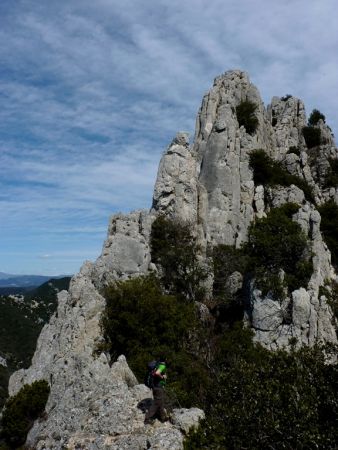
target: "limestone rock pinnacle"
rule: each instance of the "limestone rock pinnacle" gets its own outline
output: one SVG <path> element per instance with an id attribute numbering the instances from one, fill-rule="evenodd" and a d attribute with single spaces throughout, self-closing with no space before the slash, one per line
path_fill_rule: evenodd
<path id="1" fill-rule="evenodd" d="M 35 423 L 29 434 L 27 444 L 39 450 L 84 449 L 183 449 L 183 434 L 204 415 L 200 410 L 177 411 L 174 425 L 160 426 L 150 430 L 143 426 L 144 413 L 136 406 L 150 394 L 145 386 L 138 384 L 123 355 L 113 362 L 105 353 L 98 354 L 97 350 L 101 337 L 100 319 L 105 306 L 105 300 L 102 295 L 103 288 L 109 283 L 145 274 L 156 268 L 151 260 L 150 237 L 152 223 L 159 214 L 191 223 L 205 258 L 207 247 L 219 244 L 225 244 L 238 247 L 247 240 L 248 228 L 252 222 L 267 215 L 271 207 L 276 207 L 288 202 L 296 203 L 300 208 L 293 218 L 303 229 L 310 241 L 314 270 L 308 285 L 294 291 L 281 303 L 263 294 L 251 283 L 245 321 L 254 331 L 256 340 L 271 349 L 287 346 L 290 337 L 296 337 L 301 344 L 312 345 L 319 340 L 337 342 L 334 317 L 325 297 L 320 295 L 320 287 L 337 276 L 331 263 L 331 256 L 320 232 L 320 215 L 315 207 L 331 198 L 338 204 L 338 188 L 325 188 L 322 181 L 328 169 L 329 158 L 338 159 L 338 154 L 330 130 L 324 122 L 319 122 L 322 139 L 316 152 L 307 150 L 302 130 L 306 124 L 305 108 L 301 100 L 290 96 L 273 98 L 271 104 L 266 109 L 258 91 L 245 72 L 233 69 L 216 78 L 211 89 L 203 98 L 201 107 L 197 115 L 194 142 L 190 145 L 187 133 L 178 133 L 162 156 L 155 186 L 151 211 L 140 211 L 112 216 L 102 253 L 95 263 L 85 262 L 79 273 L 72 280 L 69 292 L 60 292 L 58 310 L 41 332 L 31 367 L 13 374 L 10 380 L 10 394 L 15 394 L 24 384 L 45 378 L 50 384 L 51 392 L 47 405 L 47 419 Z M 314 187 L 315 203 L 309 202 L 300 188 L 294 185 L 269 188 L 255 184 L 249 162 L 250 152 L 260 149 L 285 166 L 289 172 L 300 177 Z M 257 130 L 251 134 L 238 121 L 236 109 L 244 99 L 256 104 Z M 234 271 L 225 283 L 235 290 L 239 288 L 243 274 Z M 292 321 L 285 322 L 285 311 L 292 311 Z M 267 195 L 272 203 L 266 204 Z"/>

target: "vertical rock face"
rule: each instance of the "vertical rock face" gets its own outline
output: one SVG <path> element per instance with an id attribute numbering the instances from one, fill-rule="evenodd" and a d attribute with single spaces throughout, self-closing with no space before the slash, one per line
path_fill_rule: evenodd
<path id="1" fill-rule="evenodd" d="M 302 190 L 295 186 L 270 188 L 255 184 L 249 164 L 250 151 L 262 149 L 285 166 L 290 173 L 300 176 L 313 186 L 317 205 L 332 197 L 338 204 L 338 189 L 323 187 L 324 179 L 328 169 L 330 158 L 337 158 L 337 152 L 329 128 L 321 121 L 315 126 L 321 129 L 321 145 L 314 150 L 307 149 L 302 130 L 306 123 L 305 110 L 302 101 L 291 96 L 282 98 L 274 97 L 266 110 L 257 89 L 251 83 L 246 73 L 237 70 L 228 72 L 215 79 L 213 87 L 204 97 L 197 117 L 194 143 L 190 146 L 187 133 L 179 133 L 165 152 L 160 163 L 151 212 L 139 211 L 124 215 L 118 214 L 112 217 L 101 255 L 95 263 L 85 263 L 78 275 L 73 278 L 69 293 L 60 293 L 58 311 L 41 333 L 31 368 L 14 373 L 10 381 L 10 394 L 17 392 L 23 384 L 44 378 L 50 383 L 51 391 L 47 406 L 47 418 L 35 424 L 28 437 L 28 444 L 39 450 L 55 449 L 183 449 L 182 433 L 201 419 L 202 411 L 178 411 L 173 425 L 161 426 L 150 430 L 142 425 L 144 416 L 138 405 L 150 395 L 145 385 L 139 385 L 123 357 L 114 362 L 98 350 L 101 340 L 100 318 L 105 305 L 103 290 L 106 285 L 118 279 L 125 279 L 144 274 L 155 267 L 151 260 L 149 240 L 152 222 L 159 213 L 191 223 L 202 249 L 218 244 L 239 245 L 247 239 L 248 227 L 257 218 L 265 217 L 270 208 L 292 201 L 300 206 L 293 218 L 310 238 L 314 270 L 308 285 L 296 290 L 282 302 L 266 297 L 252 284 L 245 321 L 255 330 L 255 339 L 271 349 L 288 345 L 289 337 L 297 337 L 300 343 L 312 345 L 318 340 L 337 342 L 332 313 L 324 296 L 319 296 L 319 287 L 336 276 L 330 261 L 330 254 L 320 232 L 320 216 L 314 204 L 307 201 Z M 251 135 L 237 121 L 236 108 L 245 99 L 257 104 L 258 130 Z M 237 291 L 243 275 L 235 271 L 229 280 L 223 280 Z M 292 320 L 286 323 L 284 316 L 292 310 Z M 265 200 L 267 195 L 271 199 L 268 206 Z"/>
<path id="2" fill-rule="evenodd" d="M 96 287 L 100 289 L 110 283 L 117 279 L 126 279 L 132 276 L 136 276 L 144 274 L 151 268 L 151 261 L 149 241 L 151 226 L 155 216 L 150 214 L 146 211 L 136 211 L 129 214 L 117 214 L 112 216 L 108 228 L 108 235 L 103 247 L 102 253 L 96 262 L 93 271 L 93 281 Z"/>
<path id="3" fill-rule="evenodd" d="M 208 243 L 216 244 L 223 243 L 231 245 L 238 245 L 245 240 L 248 226 L 254 217 L 253 201 L 254 193 L 254 185 L 249 167 L 249 156 L 250 150 L 260 148 L 265 150 L 270 147 L 271 134 L 261 98 L 257 90 L 250 82 L 246 74 L 239 71 L 234 71 L 217 78 L 212 89 L 204 98 L 198 115 L 194 147 L 193 151 L 196 155 L 199 163 L 200 207 L 199 220 L 203 229 L 204 237 Z M 244 100 L 249 100 L 257 105 L 258 131 L 253 137 L 246 133 L 244 127 L 239 128 L 236 113 L 236 107 Z"/>
<path id="4" fill-rule="evenodd" d="M 194 225 L 197 221 L 197 193 L 197 168 L 196 161 L 189 147 L 189 141 L 188 134 L 179 132 L 163 156 L 159 165 L 157 181 L 155 185 L 152 210 L 156 213 L 163 213 L 172 218 L 177 217 Z"/>
<path id="5" fill-rule="evenodd" d="M 262 298 L 259 291 L 252 291 L 246 318 L 248 323 L 255 331 L 256 339 L 269 348 L 287 346 L 290 337 L 296 337 L 301 344 L 312 345 L 318 340 L 336 342 L 335 323 L 325 297 L 319 298 L 319 287 L 336 277 L 330 262 L 330 254 L 320 232 L 320 216 L 314 205 L 306 200 L 303 191 L 295 186 L 266 189 L 261 185 L 255 185 L 249 163 L 249 154 L 256 149 L 262 149 L 275 160 L 279 161 L 290 173 L 303 179 L 313 188 L 317 205 L 331 198 L 338 200 L 337 188 L 323 188 L 325 177 L 329 167 L 329 158 L 336 159 L 338 155 L 329 127 L 321 120 L 316 126 L 321 131 L 321 144 L 312 150 L 307 148 L 302 129 L 307 125 L 303 101 L 289 95 L 281 98 L 273 97 L 271 104 L 265 109 L 258 91 L 251 83 L 246 73 L 239 71 L 230 71 L 216 78 L 212 88 L 204 97 L 197 118 L 194 144 L 190 149 L 184 146 L 185 157 L 181 159 L 181 166 L 175 165 L 170 146 L 162 159 L 155 187 L 154 213 L 160 197 L 164 199 L 158 209 L 162 213 L 190 221 L 195 225 L 202 249 L 211 245 L 224 244 L 237 246 L 246 241 L 249 225 L 257 218 L 265 217 L 271 206 L 276 208 L 287 202 L 298 203 L 299 213 L 294 217 L 310 240 L 313 257 L 314 272 L 306 289 L 294 292 L 283 304 L 268 298 Z M 248 100 L 257 105 L 256 114 L 259 126 L 253 135 L 248 134 L 243 126 L 239 126 L 235 108 L 244 100 Z M 165 186 L 177 186 L 180 180 L 185 180 L 189 172 L 190 197 L 184 196 L 184 207 L 182 207 L 183 197 L 165 204 Z M 294 319 L 291 323 L 285 324 L 285 314 L 291 309 Z M 270 200 L 270 206 L 265 203 L 266 194 Z M 172 167 L 181 168 L 182 172 L 174 171 Z M 195 173 L 196 179 L 190 178 Z"/>
<path id="6" fill-rule="evenodd" d="M 272 101 L 267 110 L 270 122 L 273 128 L 275 139 L 275 148 L 274 157 L 280 161 L 287 153 L 290 148 L 299 148 L 299 143 L 303 141 L 302 132 L 302 128 L 306 125 L 305 108 L 303 102 L 300 100 L 288 95 L 282 98 L 273 97 Z"/>

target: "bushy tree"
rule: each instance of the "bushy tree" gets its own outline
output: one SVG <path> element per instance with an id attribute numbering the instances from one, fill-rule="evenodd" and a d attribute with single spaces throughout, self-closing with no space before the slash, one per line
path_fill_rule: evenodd
<path id="1" fill-rule="evenodd" d="M 151 252 L 152 260 L 162 268 L 161 279 L 164 289 L 169 293 L 180 296 L 189 301 L 202 300 L 204 295 L 204 289 L 203 284 L 208 275 L 208 271 L 207 267 L 203 266 L 199 258 L 199 254 L 200 250 L 192 233 L 190 224 L 184 223 L 177 220 L 170 220 L 163 216 L 159 216 L 152 224 L 151 237 Z"/>
<path id="2" fill-rule="evenodd" d="M 218 381 L 207 411 L 207 418 L 197 431 L 191 433 L 185 443 L 185 450 L 210 449 L 214 450 L 233 449 L 244 449 L 259 450 L 265 448 L 272 448 L 278 450 L 310 449 L 315 448 L 323 450 L 336 448 L 338 441 L 338 369 L 336 365 L 327 365 L 322 348 L 304 348 L 288 352 L 281 350 L 271 352 L 244 340 L 244 345 L 237 346 L 236 355 L 232 347 L 232 359 L 228 353 L 226 361 L 219 368 Z M 236 340 L 241 339 L 237 331 Z"/>
<path id="3" fill-rule="evenodd" d="M 208 383 L 203 362 L 195 354 L 199 352 L 198 341 L 201 332 L 196 309 L 194 305 L 181 300 L 174 296 L 162 294 L 161 284 L 154 276 L 147 276 L 116 283 L 105 291 L 106 307 L 102 320 L 102 326 L 105 338 L 109 345 L 109 350 L 114 360 L 119 354 L 123 354 L 127 357 L 130 367 L 142 383 L 144 377 L 146 362 L 165 354 L 169 360 L 170 372 L 170 387 L 181 403 L 189 406 L 193 401 L 200 402 L 201 392 L 205 390 Z"/>
<path id="4" fill-rule="evenodd" d="M 308 127 L 303 127 L 302 131 L 308 149 L 319 146 L 321 143 L 321 130 L 312 126 L 306 126 Z"/>
<path id="5" fill-rule="evenodd" d="M 248 236 L 248 242 L 245 247 L 251 259 L 251 264 L 259 285 L 266 294 L 270 290 L 275 293 L 277 297 L 281 295 L 283 287 L 279 285 L 279 275 L 281 269 L 285 274 L 285 283 L 291 291 L 301 286 L 306 286 L 312 273 L 312 263 L 310 258 L 308 238 L 306 237 L 299 224 L 292 220 L 292 215 L 298 211 L 299 208 L 297 204 L 288 203 L 280 207 L 271 209 L 267 217 L 259 219 L 249 227 Z"/>
<path id="6" fill-rule="evenodd" d="M 338 206 L 332 199 L 324 204 L 317 208 L 321 216 L 321 221 L 320 228 L 323 235 L 325 241 L 329 248 L 331 252 L 332 263 L 336 266 L 338 265 L 338 232 L 337 234 L 338 226 Z"/>
<path id="7" fill-rule="evenodd" d="M 314 108 L 310 115 L 308 121 L 308 126 L 314 126 L 318 124 L 319 120 L 323 120 L 324 124 L 325 122 L 325 117 L 319 110 L 315 109 Z"/>
<path id="8" fill-rule="evenodd" d="M 327 173 L 325 178 L 324 187 L 338 187 L 338 159 L 329 158 L 328 161 L 330 166 Z"/>
<path id="9" fill-rule="evenodd" d="M 257 105 L 249 100 L 243 100 L 236 108 L 236 113 L 239 126 L 245 126 L 246 132 L 250 134 L 254 134 L 257 128 L 258 124 L 258 119 L 256 115 Z"/>
<path id="10" fill-rule="evenodd" d="M 251 153 L 249 162 L 250 166 L 253 171 L 254 180 L 255 184 L 261 184 L 271 186 L 279 185 L 284 186 L 289 186 L 293 184 L 300 188 L 304 193 L 306 199 L 313 202 L 314 198 L 312 188 L 308 185 L 306 181 L 299 177 L 291 174 L 284 168 L 280 162 L 275 161 L 271 158 L 262 150 L 256 150 Z"/>
<path id="11" fill-rule="evenodd" d="M 15 395 L 9 398 L 6 403 L 2 418 L 2 436 L 10 446 L 14 448 L 18 447 L 24 443 L 27 435 L 34 422 L 43 412 L 48 399 L 50 388 L 46 380 L 34 381 L 31 385 L 24 385 L 22 389 Z"/>
<path id="12" fill-rule="evenodd" d="M 333 280 L 325 282 L 325 286 L 320 286 L 319 296 L 325 295 L 327 301 L 330 306 L 335 317 L 338 321 L 338 282 Z M 338 336 L 338 328 L 336 331 Z"/>

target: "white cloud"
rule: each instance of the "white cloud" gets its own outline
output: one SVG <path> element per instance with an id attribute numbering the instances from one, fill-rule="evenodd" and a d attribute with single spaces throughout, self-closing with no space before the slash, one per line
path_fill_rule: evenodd
<path id="1" fill-rule="evenodd" d="M 86 229 L 98 249 L 98 237 L 112 212 L 150 206 L 152 190 L 160 155 L 177 130 L 193 132 L 195 118 L 202 96 L 211 85 L 214 77 L 228 69 L 239 68 L 246 70 L 257 85 L 266 103 L 275 95 L 295 94 L 304 100 L 308 111 L 317 106 L 326 116 L 328 124 L 337 132 L 335 101 L 338 97 L 338 64 L 336 60 L 338 33 L 334 20 L 336 5 L 333 0 L 287 0 L 283 2 L 219 0 L 173 0 L 169 3 L 163 0 L 123 0 L 62 0 L 55 2 L 24 0 L 5 2 L 1 4 L 0 53 L 2 68 L 0 75 L 1 108 L 0 115 L 0 216 L 3 243 L 18 241 L 23 245 L 23 237 L 28 228 L 49 235 L 58 236 L 58 243 L 69 242 L 67 235 L 78 236 L 76 245 L 80 246 L 81 230 Z M 39 242 L 29 232 L 25 244 L 27 248 L 39 247 Z M 41 250 L 41 254 L 53 254 L 49 251 Z"/>

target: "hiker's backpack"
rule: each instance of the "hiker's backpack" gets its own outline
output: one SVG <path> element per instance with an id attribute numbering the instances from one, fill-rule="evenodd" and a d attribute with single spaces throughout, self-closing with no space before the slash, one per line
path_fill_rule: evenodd
<path id="1" fill-rule="evenodd" d="M 154 386 L 154 375 L 156 371 L 158 365 L 158 361 L 152 360 L 154 361 L 150 361 L 147 365 L 147 372 L 146 372 L 144 384 L 149 388 L 153 388 Z"/>

